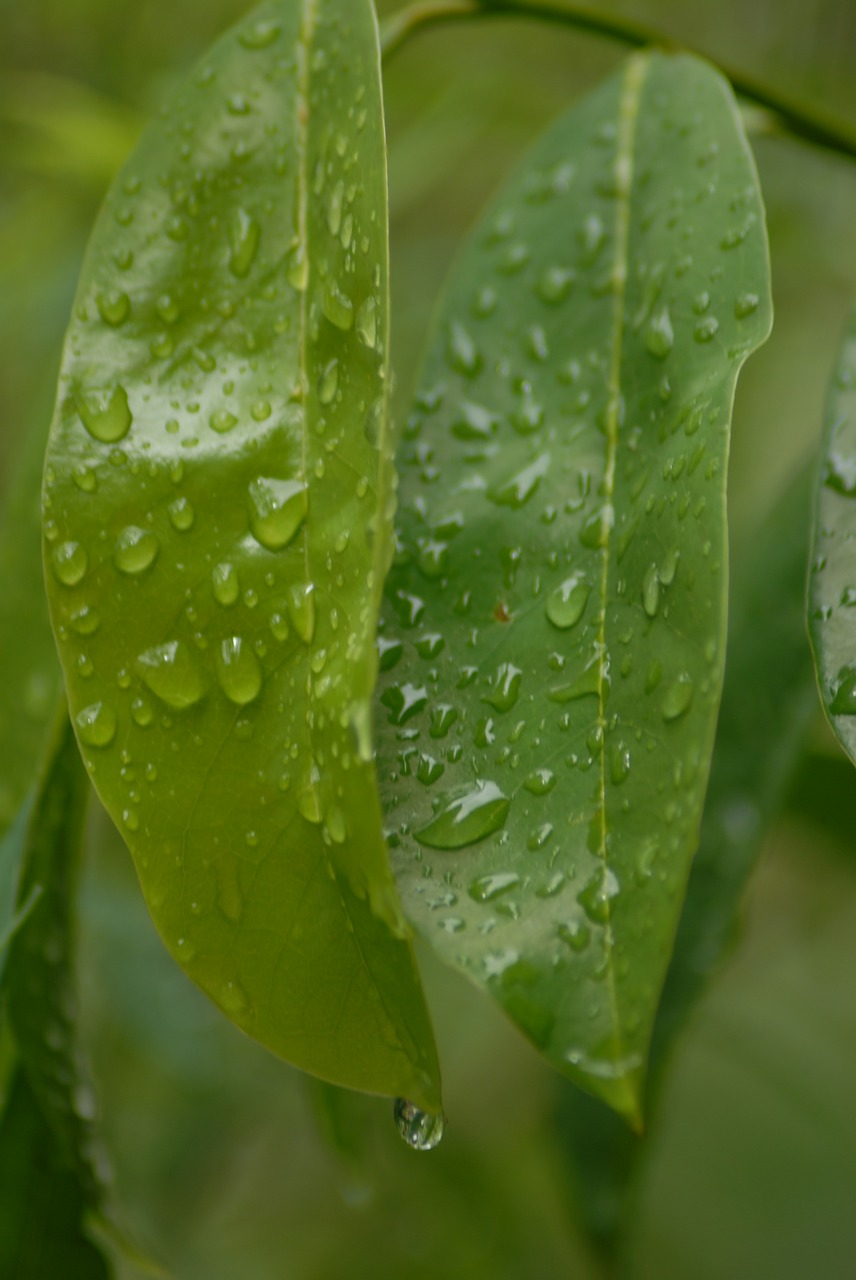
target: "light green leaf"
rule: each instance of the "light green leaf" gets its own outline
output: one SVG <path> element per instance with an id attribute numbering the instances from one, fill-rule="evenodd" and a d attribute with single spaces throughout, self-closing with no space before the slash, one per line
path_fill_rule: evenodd
<path id="1" fill-rule="evenodd" d="M 816 691 L 803 617 L 803 588 L 807 548 L 809 489 L 805 474 L 784 494 L 758 530 L 744 558 L 736 566 L 731 597 L 727 667 L 698 851 L 694 858 L 674 948 L 654 1028 L 646 1092 L 647 1122 L 655 1120 L 663 1081 L 677 1037 L 708 981 L 722 964 L 737 933 L 740 902 L 769 827 L 782 808 L 816 714 Z M 576 1206 L 584 1227 L 599 1251 L 609 1257 L 628 1244 L 635 1189 L 644 1173 L 649 1148 L 601 1104 L 573 1089 L 563 1091 L 556 1120 L 574 1181 Z"/>
<path id="2" fill-rule="evenodd" d="M 387 423 L 389 309 L 385 150 L 376 24 L 370 0 L 279 0 L 257 10 L 219 43 L 143 140 L 107 200 L 87 256 L 68 340 L 46 468 L 45 529 L 50 602 L 76 728 L 92 780 L 134 854 L 147 902 L 166 944 L 188 973 L 240 1027 L 289 1061 L 337 1083 L 439 1107 L 438 1070 L 430 1025 L 384 847 L 370 738 L 376 620 L 390 548 L 392 474 Z"/>
<path id="3" fill-rule="evenodd" d="M 725 475 L 734 385 L 742 362 L 770 331 L 771 309 L 763 209 L 753 164 L 729 88 L 717 73 L 692 57 L 637 56 L 547 134 L 501 196 L 461 259 L 438 320 L 417 405 L 401 451 L 400 555 L 390 578 L 382 648 L 380 779 L 395 847 L 394 865 L 406 912 L 439 954 L 487 988 L 554 1065 L 629 1117 L 637 1118 L 646 1051 L 700 822 L 722 680 L 726 582 Z"/>
<path id="4" fill-rule="evenodd" d="M 822 704 L 835 734 L 852 760 L 856 761 L 856 561 L 853 550 L 853 538 L 856 531 L 856 312 L 845 334 L 827 396 L 824 431 L 815 501 L 814 528 L 808 588 L 809 629 Z"/>

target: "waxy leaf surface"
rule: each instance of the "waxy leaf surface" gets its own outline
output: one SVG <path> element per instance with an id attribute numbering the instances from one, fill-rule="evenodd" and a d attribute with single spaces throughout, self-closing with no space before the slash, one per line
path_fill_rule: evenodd
<path id="1" fill-rule="evenodd" d="M 391 464 L 387 442 L 388 272 L 385 151 L 376 24 L 370 0 L 304 0 L 263 5 L 220 42 L 142 141 L 105 203 L 84 268 L 68 340 L 45 474 L 45 555 L 51 605 L 74 722 L 91 778 L 134 854 L 149 908 L 173 956 L 239 1026 L 290 1061 L 336 1083 L 440 1105 L 432 1035 L 382 839 L 371 738 L 377 612 L 391 545 Z"/>
<path id="2" fill-rule="evenodd" d="M 440 314 L 414 414 L 401 449 L 400 552 L 388 583 L 379 690 L 380 771 L 400 892 L 410 918 L 438 952 L 490 992 L 554 1065 L 629 1117 L 637 1117 L 648 1042 L 699 828 L 723 675 L 726 572 L 725 482 L 731 408 L 738 369 L 769 331 L 771 315 L 764 217 L 755 171 L 729 88 L 709 66 L 689 57 L 637 56 L 547 134 L 500 197 L 459 262 Z"/>
<path id="3" fill-rule="evenodd" d="M 692 1008 L 728 954 L 739 931 L 739 913 L 744 891 L 765 837 L 784 804 L 816 715 L 816 690 L 804 622 L 803 598 L 810 499 L 806 472 L 777 502 L 735 566 L 730 602 L 728 660 L 698 850 L 694 858 L 673 952 L 655 1022 L 646 1088 L 646 1116 L 650 1132 L 675 1042 Z M 636 1188 L 652 1148 L 601 1104 L 577 1090 L 564 1089 L 558 1109 L 557 1126 L 575 1186 L 575 1203 L 584 1227 L 601 1253 L 611 1256 L 633 1238 L 628 1232 Z"/>
<path id="4" fill-rule="evenodd" d="M 808 597 L 809 629 L 822 704 L 835 734 L 852 760 L 856 761 L 856 359 L 856 313 L 845 334 L 827 396 L 824 431 L 815 502 L 813 546 L 810 565 Z"/>

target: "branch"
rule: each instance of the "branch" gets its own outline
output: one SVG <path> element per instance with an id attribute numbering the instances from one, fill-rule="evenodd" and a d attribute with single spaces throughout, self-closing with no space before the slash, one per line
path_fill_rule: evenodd
<path id="1" fill-rule="evenodd" d="M 633 48 L 651 46 L 703 55 L 661 33 L 624 19 L 593 12 L 577 4 L 533 2 L 526 0 L 422 0 L 390 17 L 382 26 L 381 39 L 384 61 L 388 59 L 421 30 L 442 24 L 491 18 L 530 18 L 608 38 Z M 812 107 L 797 103 L 739 71 L 717 64 L 738 95 L 772 115 L 782 131 L 797 139 L 856 160 L 856 130 L 829 118 Z"/>

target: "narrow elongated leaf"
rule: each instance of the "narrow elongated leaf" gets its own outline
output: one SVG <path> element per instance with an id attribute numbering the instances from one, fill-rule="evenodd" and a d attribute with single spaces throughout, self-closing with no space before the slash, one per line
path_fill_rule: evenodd
<path id="1" fill-rule="evenodd" d="M 442 309 L 402 454 L 401 555 L 391 576 L 382 646 L 381 783 L 397 848 L 394 863 L 405 909 L 436 951 L 488 989 L 554 1065 L 628 1116 L 636 1116 L 646 1051 L 699 826 L 723 673 L 726 567 L 724 488 L 732 400 L 738 367 L 769 331 L 771 311 L 763 211 L 754 168 L 729 88 L 711 68 L 689 57 L 639 56 L 551 130 L 509 185 L 461 259 Z"/>
<path id="2" fill-rule="evenodd" d="M 706 984 L 723 961 L 736 934 L 741 899 L 766 833 L 782 808 L 816 713 L 816 696 L 812 666 L 803 620 L 803 586 L 808 542 L 809 486 L 805 473 L 782 498 L 761 527 L 745 559 L 737 564 L 731 599 L 727 666 L 699 847 L 693 862 L 673 953 L 655 1023 L 646 1093 L 646 1115 L 653 1120 L 675 1040 Z M 600 1251 L 610 1257 L 627 1244 L 634 1189 L 643 1175 L 648 1147 L 600 1103 L 574 1090 L 563 1091 L 558 1111 L 558 1127 L 572 1171 L 578 1210 L 585 1228 Z"/>
<path id="3" fill-rule="evenodd" d="M 846 331 L 828 393 L 816 495 L 808 595 L 809 628 L 821 699 L 833 730 L 851 759 L 856 761 L 856 559 L 852 545 L 856 528 L 856 312 Z"/>
<path id="4" fill-rule="evenodd" d="M 76 729 L 93 782 L 132 849 L 150 910 L 172 954 L 238 1025 L 290 1061 L 338 1083 L 440 1105 L 432 1034 L 382 839 L 370 730 L 376 619 L 390 547 L 391 467 L 387 446 L 388 290 L 385 149 L 375 17 L 369 0 L 282 0 L 263 6 L 220 42 L 140 145 L 109 197 L 89 248 L 69 337 L 46 467 L 45 549 L 51 604 Z"/>
<path id="5" fill-rule="evenodd" d="M 73 974 L 76 892 L 88 782 L 64 707 L 55 727 L 25 833 L 18 896 L 19 912 L 23 917 L 12 940 L 0 994 L 14 1056 L 10 1088 L 0 1129 L 0 1274 L 39 1280 L 58 1274 L 90 1278 L 109 1275 L 108 1263 L 83 1231 L 86 1216 L 102 1208 L 103 1176 L 93 1128 L 94 1098 L 77 1040 L 75 983 Z"/>

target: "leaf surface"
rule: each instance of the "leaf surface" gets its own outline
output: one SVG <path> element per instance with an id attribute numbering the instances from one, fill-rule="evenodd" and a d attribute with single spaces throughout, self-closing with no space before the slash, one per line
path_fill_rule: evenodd
<path id="1" fill-rule="evenodd" d="M 845 333 L 827 395 L 825 421 L 817 481 L 808 592 L 809 629 L 821 701 L 833 730 L 850 759 L 856 761 L 856 558 L 852 547 L 856 530 L 856 312 Z"/>
<path id="2" fill-rule="evenodd" d="M 646 1092 L 646 1116 L 654 1122 L 665 1076 L 678 1035 L 707 984 L 727 956 L 738 930 L 740 902 L 767 832 L 784 805 L 816 714 L 816 691 L 803 617 L 803 588 L 808 541 L 809 487 L 804 474 L 781 498 L 756 533 L 745 557 L 737 563 L 731 595 L 727 667 L 698 851 L 694 859 L 670 965 L 655 1023 Z M 558 1110 L 557 1125 L 571 1169 L 577 1210 L 592 1241 L 607 1256 L 628 1245 L 634 1191 L 643 1175 L 649 1147 L 597 1101 L 569 1088 L 563 1092 Z"/>
<path id="3" fill-rule="evenodd" d="M 726 581 L 725 476 L 732 401 L 739 366 L 770 330 L 771 308 L 763 211 L 755 171 L 729 88 L 710 67 L 689 57 L 637 56 L 549 132 L 505 190 L 461 257 L 439 316 L 401 456 L 400 554 L 390 578 L 381 647 L 380 778 L 393 839 L 396 876 L 408 916 L 439 954 L 487 988 L 554 1065 L 629 1117 L 637 1117 L 646 1050 L 699 828 L 723 673 Z"/>
<path id="4" fill-rule="evenodd" d="M 235 1023 L 289 1061 L 337 1083 L 439 1106 L 438 1070 L 430 1025 L 384 847 L 370 738 L 376 620 L 391 546 L 391 463 L 387 438 L 388 274 L 385 149 L 376 24 L 370 0 L 282 0 L 259 8 L 220 42 L 144 138 L 110 194 L 90 245 L 68 338 L 45 475 L 45 551 L 51 603 L 75 726 L 93 782 L 133 852 L 149 907 L 169 950 Z"/>

